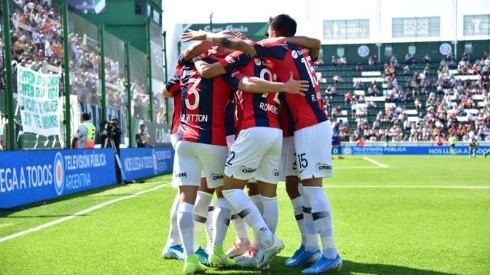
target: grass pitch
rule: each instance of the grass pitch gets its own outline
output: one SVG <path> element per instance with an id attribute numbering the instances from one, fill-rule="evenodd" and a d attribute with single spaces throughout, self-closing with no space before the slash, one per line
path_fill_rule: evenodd
<path id="1" fill-rule="evenodd" d="M 332 206 L 336 244 L 344 262 L 344 268 L 338 274 L 490 274 L 490 159 L 458 156 L 368 156 L 349 156 L 342 160 L 334 159 L 334 178 L 324 180 L 325 190 Z M 182 262 L 161 259 L 161 250 L 167 238 L 169 210 L 176 191 L 169 184 L 171 177 L 166 175 L 147 180 L 144 184 L 125 185 L 82 194 L 21 210 L 2 212 L 0 216 L 0 274 L 182 274 Z M 283 263 L 298 248 L 300 239 L 290 204 L 283 185 L 279 183 L 279 222 L 277 233 L 287 246 L 273 261 L 270 271 L 210 268 L 206 274 L 301 274 L 302 268 L 286 268 Z M 230 245 L 235 237 L 231 227 L 225 243 Z"/>

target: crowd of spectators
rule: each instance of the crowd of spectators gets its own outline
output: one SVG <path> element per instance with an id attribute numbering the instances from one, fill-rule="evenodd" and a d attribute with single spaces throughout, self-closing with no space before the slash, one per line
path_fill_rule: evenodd
<path id="1" fill-rule="evenodd" d="M 368 85 L 361 81 L 353 82 L 352 91 L 343 93 L 344 106 L 329 106 L 333 96 L 339 93 L 336 87 L 337 83 L 333 78 L 325 91 L 325 102 L 333 120 L 344 117 L 343 110 L 350 110 L 349 120 L 354 123 L 343 121 L 339 131 L 343 140 L 353 142 L 359 140 L 393 142 L 401 141 L 420 142 L 433 142 L 439 144 L 446 141 L 450 136 L 455 136 L 460 141 L 468 141 L 470 135 L 475 134 L 479 141 L 490 141 L 490 108 L 489 87 L 490 55 L 485 53 L 482 57 L 472 61 L 468 54 L 463 54 L 458 62 L 451 54 L 442 59 L 439 64 L 434 64 L 427 54 L 422 60 L 416 60 L 414 55 L 407 54 L 404 63 L 400 64 L 394 55 L 383 66 L 382 77 L 383 81 L 373 81 Z M 369 59 L 369 66 L 374 65 L 374 57 Z M 333 76 L 337 79 L 343 77 L 336 72 Z M 381 96 L 382 100 L 372 100 Z M 360 95 L 354 92 L 361 90 Z"/>
<path id="2" fill-rule="evenodd" d="M 46 0 L 15 0 L 11 6 L 11 23 L 12 33 L 11 37 L 12 49 L 13 78 L 16 79 L 16 73 L 15 66 L 20 65 L 33 70 L 45 73 L 63 73 L 62 69 L 63 63 L 62 26 L 59 11 Z M 94 105 L 101 105 L 101 93 L 99 73 L 99 66 L 101 66 L 99 45 L 96 38 L 92 38 L 84 33 L 75 33 L 70 30 L 68 40 L 71 94 L 77 95 L 79 102 Z M 126 81 L 124 67 L 120 65 L 118 61 L 106 56 L 104 65 L 105 71 L 107 105 L 112 108 L 121 109 L 125 108 L 128 99 L 125 92 L 125 85 Z M 146 85 L 142 85 L 136 80 L 132 79 L 131 84 L 133 95 L 131 104 L 134 117 L 140 119 L 148 120 L 149 93 Z M 155 104 L 159 104 L 163 106 L 155 106 L 155 113 L 158 118 L 164 117 L 164 105 L 158 97 L 153 99 Z M 63 79 L 60 79 L 60 95 L 63 94 Z M 4 67 L 2 54 L 1 57 L 0 65 Z M 14 81 L 14 93 L 16 90 L 16 81 Z M 2 47 L 4 41 L 0 41 Z M 160 123 L 164 122 L 160 118 Z"/>

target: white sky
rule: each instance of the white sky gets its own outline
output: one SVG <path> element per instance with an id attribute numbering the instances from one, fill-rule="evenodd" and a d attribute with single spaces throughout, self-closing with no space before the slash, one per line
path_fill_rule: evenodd
<path id="1" fill-rule="evenodd" d="M 172 28 L 173 24 L 190 23 L 210 23 L 210 14 L 213 13 L 213 23 L 250 22 L 267 22 L 269 17 L 284 13 L 291 15 L 294 19 L 306 17 L 309 2 L 319 0 L 299 0 L 295 1 L 287 0 L 242 0 L 238 1 L 234 0 L 162 0 L 163 16 L 163 29 Z M 331 1 L 320 0 L 326 3 Z M 302 23 L 298 21 L 298 26 Z"/>
<path id="2" fill-rule="evenodd" d="M 210 14 L 213 13 L 213 23 L 267 22 L 269 17 L 284 13 L 293 17 L 298 23 L 297 34 L 314 37 L 321 38 L 323 34 L 323 20 L 370 19 L 371 31 L 371 40 L 389 40 L 391 36 L 391 16 L 398 17 L 416 17 L 439 16 L 441 21 L 441 38 L 453 40 L 457 32 L 460 40 L 463 34 L 462 21 L 463 15 L 490 14 L 490 0 L 162 0 L 163 18 L 163 30 L 167 32 L 167 48 L 172 57 L 176 52 L 177 46 L 182 29 L 175 30 L 175 24 L 194 23 L 201 24 L 210 23 Z M 384 26 L 384 31 L 373 29 L 377 26 Z M 381 10 L 376 10 L 379 2 Z M 381 13 L 379 21 L 377 13 Z M 355 41 L 348 41 L 355 44 Z M 361 43 L 366 43 L 364 39 Z"/>

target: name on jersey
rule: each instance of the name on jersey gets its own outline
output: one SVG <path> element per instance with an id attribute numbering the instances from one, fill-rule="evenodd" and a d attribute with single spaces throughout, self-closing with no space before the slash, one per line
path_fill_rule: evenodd
<path id="1" fill-rule="evenodd" d="M 291 54 L 294 59 L 298 58 L 298 57 L 303 55 L 304 54 L 309 52 L 309 49 L 308 49 L 304 48 L 306 49 L 296 50 L 292 50 Z"/>
<path id="2" fill-rule="evenodd" d="M 279 115 L 279 108 L 277 106 L 262 102 L 259 104 L 259 108 L 267 112 L 271 112 L 277 115 L 278 113 Z"/>
<path id="3" fill-rule="evenodd" d="M 192 122 L 208 122 L 208 115 L 202 114 L 182 114 L 181 117 L 181 121 Z"/>

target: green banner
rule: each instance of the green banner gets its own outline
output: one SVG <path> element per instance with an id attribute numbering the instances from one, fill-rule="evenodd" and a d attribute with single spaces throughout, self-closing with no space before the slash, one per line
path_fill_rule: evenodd
<path id="1" fill-rule="evenodd" d="M 256 22 L 252 23 L 228 23 L 224 24 L 218 23 L 212 23 L 212 30 L 210 24 L 198 24 L 184 25 L 189 27 L 184 29 L 185 32 L 187 29 L 198 30 L 202 30 L 215 32 L 219 32 L 225 30 L 231 30 L 236 32 L 240 32 L 247 36 L 251 40 L 257 41 L 261 40 L 265 38 L 265 34 L 268 29 L 268 23 L 264 22 Z"/>
<path id="2" fill-rule="evenodd" d="M 60 75 L 54 74 L 45 74 L 20 66 L 17 66 L 18 100 L 18 104 L 22 120 L 23 131 L 38 134 L 45 136 L 56 135 L 60 135 L 59 111 L 60 111 L 58 102 L 59 94 L 59 81 Z"/>

